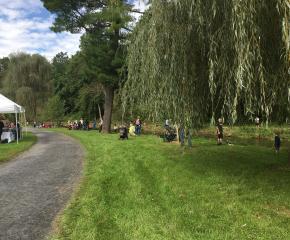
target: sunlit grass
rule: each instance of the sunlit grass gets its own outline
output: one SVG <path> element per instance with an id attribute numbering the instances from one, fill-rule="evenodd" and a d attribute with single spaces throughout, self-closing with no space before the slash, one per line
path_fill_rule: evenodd
<path id="1" fill-rule="evenodd" d="M 290 239 L 290 169 L 287 164 L 287 153 L 285 147 L 278 156 L 269 148 L 259 146 L 231 145 L 216 146 L 215 140 L 193 139 L 194 147 L 190 149 L 182 148 L 175 144 L 164 143 L 156 136 L 143 136 L 129 139 L 129 141 L 119 141 L 117 135 L 102 135 L 95 132 L 69 131 L 65 132 L 79 139 L 88 152 L 85 163 L 84 177 L 79 190 L 61 219 L 58 233 L 53 239 L 97 240 L 150 239 L 178 239 L 205 239 L 223 240 L 228 239 Z"/>

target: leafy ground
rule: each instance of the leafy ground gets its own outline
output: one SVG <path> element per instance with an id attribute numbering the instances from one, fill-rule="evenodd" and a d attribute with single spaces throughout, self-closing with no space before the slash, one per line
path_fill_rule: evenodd
<path id="1" fill-rule="evenodd" d="M 194 147 L 190 149 L 182 148 L 175 144 L 164 143 L 156 136 L 143 136 L 136 138 L 131 138 L 127 141 L 119 141 L 117 135 L 102 135 L 93 131 L 89 132 L 60 130 L 77 138 L 85 146 L 87 153 L 85 164 L 84 176 L 79 190 L 61 218 L 58 233 L 52 239 L 113 240 L 174 239 L 178 240 L 201 239 L 207 240 L 244 239 L 290 239 L 290 169 L 287 164 L 287 152 L 284 147 L 279 155 L 275 154 L 272 148 L 253 145 L 229 145 L 217 146 L 214 140 L 194 139 Z"/>
<path id="2" fill-rule="evenodd" d="M 20 140 L 18 145 L 16 142 L 14 142 L 7 144 L 0 144 L 0 163 L 6 161 L 7 161 L 14 157 L 20 153 L 28 149 L 35 143 L 37 139 L 36 136 L 31 133 L 24 133 L 24 137 L 23 140 Z"/>

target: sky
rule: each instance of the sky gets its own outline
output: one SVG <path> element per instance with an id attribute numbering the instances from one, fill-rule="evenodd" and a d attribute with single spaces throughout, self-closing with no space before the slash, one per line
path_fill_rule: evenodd
<path id="1" fill-rule="evenodd" d="M 21 52 L 34 53 L 38 53 L 46 57 L 50 60 L 59 52 L 66 52 L 70 55 L 74 54 L 79 48 L 80 34 L 72 34 L 67 32 L 57 33 L 52 32 L 49 28 L 52 24 L 55 17 L 47 11 L 43 6 L 41 0 L 0 0 L 0 58 L 7 56 L 11 53 Z M 143 0 L 130 0 L 130 2 L 134 3 L 137 8 L 143 10 L 145 6 Z"/>

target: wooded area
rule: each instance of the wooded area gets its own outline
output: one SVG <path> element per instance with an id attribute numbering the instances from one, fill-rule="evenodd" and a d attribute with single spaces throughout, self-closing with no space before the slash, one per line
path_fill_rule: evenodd
<path id="1" fill-rule="evenodd" d="M 99 118 L 98 106 L 101 106 L 104 120 L 103 131 L 110 132 L 113 107 L 113 102 L 117 104 L 116 109 L 122 108 L 125 119 L 140 115 L 145 119 L 155 122 L 162 122 L 168 118 L 180 125 L 197 128 L 206 123 L 214 123 L 218 117 L 223 117 L 228 124 L 249 122 L 258 116 L 266 122 L 289 123 L 290 103 L 290 86 L 288 69 L 290 60 L 289 49 L 289 8 L 287 1 L 280 0 L 228 1 L 209 0 L 205 2 L 201 0 L 152 1 L 145 12 L 141 13 L 131 4 L 123 0 L 93 1 L 74 0 L 69 2 L 43 0 L 44 6 L 52 13 L 56 15 L 52 30 L 56 32 L 66 31 L 83 33 L 80 44 L 80 50 L 71 57 L 62 52 L 56 55 L 50 63 L 38 54 L 31 55 L 24 53 L 13 54 L 0 60 L 0 84 L 1 92 L 16 100 L 28 110 L 29 121 L 44 120 L 62 121 L 66 119 L 82 117 L 91 120 Z M 140 15 L 140 19 L 137 23 L 134 17 L 137 11 Z M 123 121 L 118 111 L 118 120 Z M 117 99 L 113 100 L 117 92 Z"/>

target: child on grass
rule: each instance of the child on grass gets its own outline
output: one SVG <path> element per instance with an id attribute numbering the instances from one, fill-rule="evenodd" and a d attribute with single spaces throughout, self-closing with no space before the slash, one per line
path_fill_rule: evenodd
<path id="1" fill-rule="evenodd" d="M 136 130 L 135 126 L 132 121 L 130 124 L 129 130 L 129 134 L 132 136 L 136 136 L 135 132 Z"/>
<path id="2" fill-rule="evenodd" d="M 223 122 L 222 118 L 219 118 L 218 120 L 217 129 L 216 127 L 217 135 L 217 144 L 220 145 L 222 144 L 223 138 Z"/>

